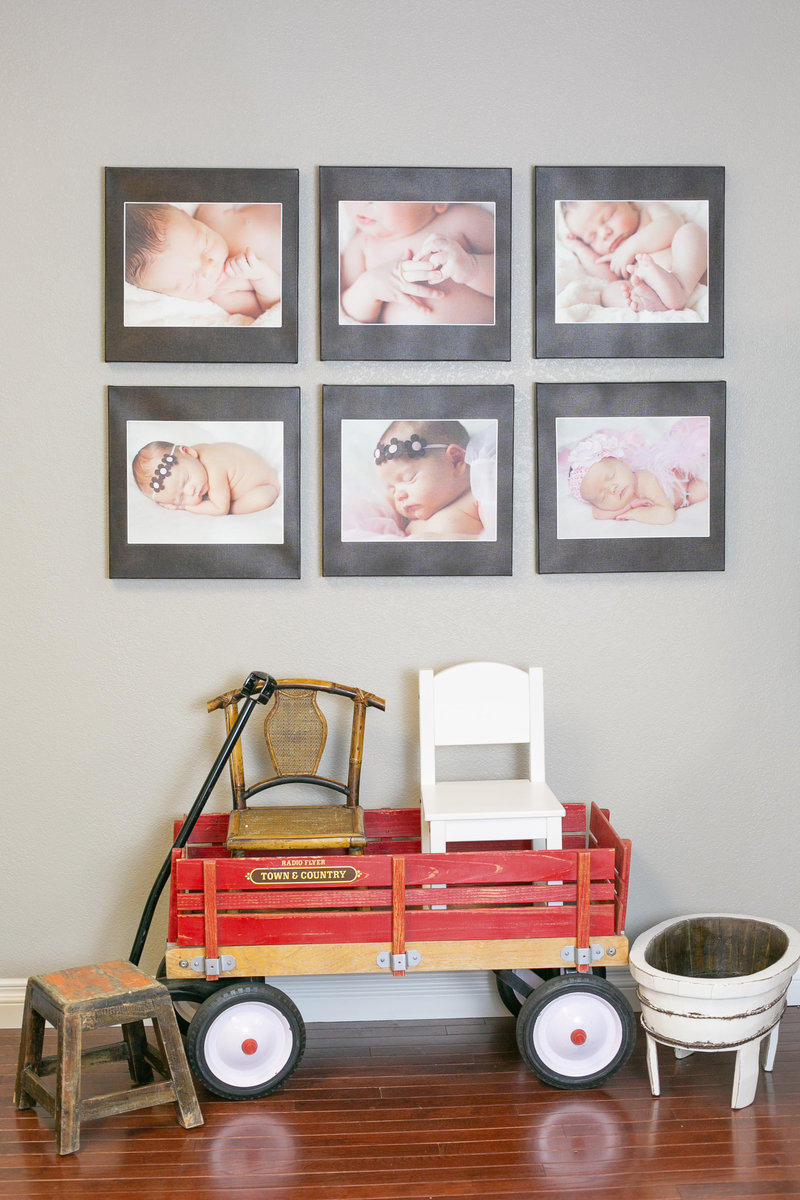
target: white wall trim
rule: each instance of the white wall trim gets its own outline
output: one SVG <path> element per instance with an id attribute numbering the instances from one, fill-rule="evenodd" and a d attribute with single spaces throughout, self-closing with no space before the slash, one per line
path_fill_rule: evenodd
<path id="1" fill-rule="evenodd" d="M 294 1000 L 306 1022 L 448 1019 L 500 1016 L 507 1014 L 497 995 L 491 972 L 466 971 L 460 972 L 407 974 L 403 979 L 380 975 L 324 976 L 308 976 L 270 979 L 270 983 L 284 991 Z M 0 1028 L 12 1029 L 21 1027 L 26 979 L 0 979 Z M 634 1008 L 638 1009 L 634 983 L 627 966 L 608 969 L 608 980 L 624 993 Z M 789 986 L 787 1000 L 790 1005 L 800 1005 L 800 969 Z"/>

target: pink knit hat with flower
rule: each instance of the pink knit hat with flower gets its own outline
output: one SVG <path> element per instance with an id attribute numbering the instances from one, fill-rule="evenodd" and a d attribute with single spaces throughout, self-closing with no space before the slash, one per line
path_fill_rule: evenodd
<path id="1" fill-rule="evenodd" d="M 595 464 L 605 458 L 610 457 L 621 459 L 625 458 L 625 444 L 619 437 L 610 432 L 598 431 L 581 441 L 569 455 L 568 464 L 569 471 L 568 480 L 571 494 L 577 499 L 587 503 L 581 493 L 581 487 L 587 473 Z"/>

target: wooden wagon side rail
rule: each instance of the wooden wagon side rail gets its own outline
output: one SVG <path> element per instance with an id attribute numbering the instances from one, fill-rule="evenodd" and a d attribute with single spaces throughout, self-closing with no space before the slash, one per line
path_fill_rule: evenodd
<path id="1" fill-rule="evenodd" d="M 558 949 L 572 945 L 579 968 L 589 969 L 588 947 L 601 938 L 611 947 L 615 932 L 614 848 L 598 847 L 587 851 L 521 851 L 361 856 L 356 860 L 339 857 L 285 859 L 179 859 L 175 860 L 174 919 L 177 947 L 168 957 L 168 970 L 199 957 L 216 965 L 203 973 L 215 979 L 220 954 L 236 958 L 235 974 L 241 974 L 240 958 L 259 962 L 259 974 L 267 957 L 274 973 L 286 973 L 286 958 L 296 963 L 300 947 L 307 963 L 312 948 L 322 948 L 327 962 L 331 947 L 342 951 L 338 973 L 354 970 L 348 946 L 372 947 L 373 971 L 376 949 L 386 948 L 398 973 L 397 959 L 411 949 L 426 946 L 424 970 L 442 969 L 436 947 L 463 945 L 462 966 L 492 965 L 512 943 L 560 939 Z"/>

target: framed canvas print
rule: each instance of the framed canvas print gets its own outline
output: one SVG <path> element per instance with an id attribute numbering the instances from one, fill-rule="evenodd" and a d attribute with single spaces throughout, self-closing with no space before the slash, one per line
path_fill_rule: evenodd
<path id="1" fill-rule="evenodd" d="M 539 167 L 535 169 L 535 231 L 536 357 L 541 358 L 613 357 L 721 357 L 723 353 L 724 239 L 724 167 Z"/>
<path id="2" fill-rule="evenodd" d="M 323 167 L 319 168 L 321 304 L 321 355 L 322 359 L 397 360 L 510 360 L 510 277 L 511 169 L 472 169 L 377 167 Z"/>
<path id="3" fill-rule="evenodd" d="M 297 362 L 298 174 L 296 170 L 246 169 L 145 169 L 107 168 L 105 200 L 105 361 L 224 362 Z"/>
<path id="4" fill-rule="evenodd" d="M 539 384 L 536 389 L 538 523 L 538 572 L 722 571 L 725 563 L 725 383 L 698 382 Z"/>
<path id="5" fill-rule="evenodd" d="M 299 460 L 299 389 L 246 387 L 218 388 L 113 386 L 108 389 L 109 480 L 109 573 L 111 578 L 300 578 Z"/>
<path id="6" fill-rule="evenodd" d="M 326 576 L 390 576 L 511 575 L 512 569 L 513 429 L 513 388 L 509 386 L 334 386 L 323 388 L 323 571 Z"/>

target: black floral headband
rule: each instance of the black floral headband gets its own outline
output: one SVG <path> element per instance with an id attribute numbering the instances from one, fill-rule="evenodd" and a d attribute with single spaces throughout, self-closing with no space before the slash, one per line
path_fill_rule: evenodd
<path id="1" fill-rule="evenodd" d="M 448 444 L 427 444 L 426 439 L 412 432 L 408 439 L 401 440 L 395 437 L 385 444 L 377 446 L 374 452 L 375 463 L 379 466 L 387 462 L 404 457 L 412 458 L 419 458 L 424 456 L 427 450 L 434 449 L 446 449 Z"/>
<path id="2" fill-rule="evenodd" d="M 170 476 L 172 469 L 177 463 L 177 457 L 175 454 L 177 447 L 176 443 L 168 454 L 163 455 L 159 463 L 154 469 L 154 473 L 148 485 L 154 493 L 153 498 L 155 501 L 157 493 L 164 490 L 166 478 Z"/>

